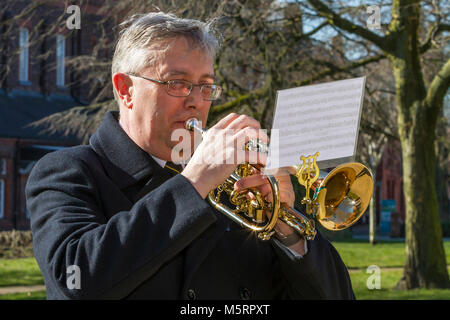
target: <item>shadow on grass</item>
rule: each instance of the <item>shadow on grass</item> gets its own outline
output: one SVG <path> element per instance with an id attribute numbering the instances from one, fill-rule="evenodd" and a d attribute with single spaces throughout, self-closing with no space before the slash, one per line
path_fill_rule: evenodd
<path id="1" fill-rule="evenodd" d="M 39 271 L 31 272 L 24 270 L 11 270 L 7 271 L 1 271 L 0 287 L 12 286 L 33 285 L 39 285 L 44 284 L 42 275 Z"/>

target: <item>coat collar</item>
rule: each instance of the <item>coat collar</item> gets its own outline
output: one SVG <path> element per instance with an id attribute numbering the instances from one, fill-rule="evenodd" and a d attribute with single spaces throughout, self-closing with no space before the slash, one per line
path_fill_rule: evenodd
<path id="1" fill-rule="evenodd" d="M 96 153 L 100 156 L 105 169 L 110 177 L 121 189 L 129 186 L 144 178 L 154 174 L 163 170 L 150 155 L 133 142 L 121 127 L 118 121 L 119 111 L 109 111 L 106 115 L 98 129 L 90 139 L 90 144 Z"/>
<path id="2" fill-rule="evenodd" d="M 151 176 L 149 188 L 151 189 L 153 185 L 159 185 L 172 176 L 164 169 L 146 152 L 133 142 L 121 127 L 118 121 L 118 112 L 111 111 L 106 114 L 105 118 L 98 129 L 90 139 L 90 145 L 101 159 L 101 161 L 108 175 L 116 184 L 119 188 L 123 189 L 134 184 L 138 181 Z M 217 212 L 219 218 L 214 225 L 203 233 L 201 237 L 195 240 L 190 244 L 185 253 L 185 276 L 184 289 L 189 285 L 196 271 L 201 264 L 224 234 L 231 221 Z M 143 194 L 147 193 L 146 186 L 142 191 Z"/>

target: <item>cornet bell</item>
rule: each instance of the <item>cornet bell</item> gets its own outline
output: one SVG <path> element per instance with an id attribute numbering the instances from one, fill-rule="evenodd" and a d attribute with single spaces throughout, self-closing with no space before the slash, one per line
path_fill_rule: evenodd
<path id="1" fill-rule="evenodd" d="M 337 167 L 326 176 L 319 186 L 316 200 L 319 205 L 316 218 L 323 227 L 329 230 L 341 230 L 349 227 L 358 221 L 368 207 L 373 191 L 373 179 L 369 170 L 363 165 L 359 163 L 347 163 Z"/>

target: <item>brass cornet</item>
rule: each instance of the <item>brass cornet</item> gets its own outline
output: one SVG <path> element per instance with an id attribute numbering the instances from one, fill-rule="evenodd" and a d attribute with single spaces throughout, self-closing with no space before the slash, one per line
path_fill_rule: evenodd
<path id="1" fill-rule="evenodd" d="M 255 232 L 260 239 L 267 240 L 275 233 L 274 228 L 278 219 L 289 225 L 307 240 L 313 240 L 317 232 L 315 226 L 314 217 L 326 229 L 335 231 L 346 229 L 358 221 L 368 207 L 373 191 L 373 176 L 367 167 L 359 163 L 348 163 L 338 166 L 321 179 L 319 169 L 316 163 L 318 152 L 313 156 L 307 157 L 301 157 L 302 165 L 286 168 L 290 173 L 295 175 L 300 183 L 305 187 L 306 193 L 302 203 L 306 205 L 306 215 L 288 205 L 280 203 L 279 189 L 277 180 L 271 175 L 266 176 L 272 189 L 273 203 L 268 203 L 262 196 L 256 188 L 250 190 L 254 195 L 253 199 L 248 199 L 247 192 L 234 192 L 234 183 L 242 178 L 252 174 L 252 168 L 262 169 L 261 165 L 245 163 L 239 165 L 233 173 L 220 185 L 214 190 L 210 191 L 207 198 L 210 204 L 219 211 L 237 223 Z M 246 145 L 246 149 L 261 152 L 267 152 L 268 146 L 258 140 L 250 140 Z M 189 130 L 197 130 L 203 134 L 207 132 L 201 128 L 197 119 L 191 118 L 185 122 L 185 128 Z M 230 203 L 235 206 L 233 210 L 223 203 Z M 270 212 L 268 219 L 266 210 Z M 311 198 L 310 192 L 314 193 Z"/>

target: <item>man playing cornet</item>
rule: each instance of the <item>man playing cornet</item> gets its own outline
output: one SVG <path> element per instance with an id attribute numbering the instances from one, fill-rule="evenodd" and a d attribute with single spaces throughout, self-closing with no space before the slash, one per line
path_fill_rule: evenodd
<path id="1" fill-rule="evenodd" d="M 314 241 L 306 241 L 283 222 L 277 222 L 275 239 L 263 242 L 212 208 L 205 200 L 208 192 L 223 182 L 239 164 L 234 159 L 237 150 L 242 150 L 249 139 L 259 139 L 267 143 L 268 139 L 254 118 L 230 113 L 207 132 L 184 168 L 174 168 L 174 147 L 181 141 L 173 138 L 174 130 L 183 130 L 186 120 L 195 117 L 205 125 L 212 101 L 220 97 L 221 89 L 215 82 L 213 62 L 219 44 L 207 24 L 162 13 L 134 16 L 124 23 L 116 48 L 112 65 L 112 80 L 119 111 L 108 113 L 98 130 L 91 138 L 89 146 L 79 146 L 52 153 L 40 160 L 33 170 L 26 188 L 27 203 L 31 218 L 35 255 L 45 279 L 48 299 L 327 299 L 353 299 L 354 295 L 346 268 L 335 249 L 320 234 Z M 272 201 L 270 187 L 263 176 L 256 174 L 240 180 L 235 186 L 238 191 L 256 186 L 267 200 Z M 288 175 L 279 176 L 280 200 L 290 206 L 294 205 L 294 192 Z M 80 284 L 75 289 L 67 283 L 67 268 L 74 265 L 79 268 Z M 243 161 L 255 156 L 254 151 L 245 151 Z M 193 141 L 195 134 L 191 132 L 188 137 Z M 224 161 L 207 161 L 213 157 Z"/>

